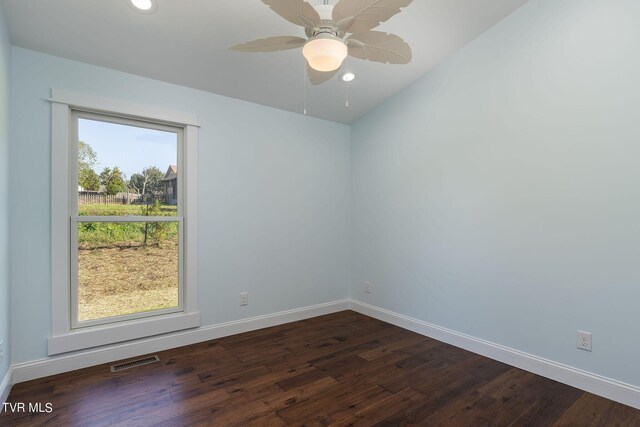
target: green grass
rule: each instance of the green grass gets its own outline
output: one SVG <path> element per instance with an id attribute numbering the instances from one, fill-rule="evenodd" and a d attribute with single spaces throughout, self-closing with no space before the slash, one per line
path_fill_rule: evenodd
<path id="1" fill-rule="evenodd" d="M 132 205 L 110 204 L 89 204 L 87 205 L 80 205 L 78 208 L 79 212 L 79 216 L 113 216 L 136 215 L 145 215 L 146 209 L 147 209 L 146 205 Z M 177 206 L 173 205 L 160 205 L 161 212 L 160 216 L 177 216 Z"/>
<path id="2" fill-rule="evenodd" d="M 146 227 L 148 244 L 159 244 L 166 240 L 174 240 L 178 238 L 178 223 L 138 222 L 125 222 L 121 223 L 107 222 L 79 222 L 78 227 L 78 242 L 84 247 L 136 245 L 143 245 Z M 79 206 L 79 216 L 105 216 L 146 215 L 147 207 L 138 205 L 124 205 L 115 204 L 111 205 L 85 205 Z M 155 208 L 151 207 L 150 215 L 159 216 L 176 216 L 177 212 L 176 206 L 170 205 L 161 205 Z"/>

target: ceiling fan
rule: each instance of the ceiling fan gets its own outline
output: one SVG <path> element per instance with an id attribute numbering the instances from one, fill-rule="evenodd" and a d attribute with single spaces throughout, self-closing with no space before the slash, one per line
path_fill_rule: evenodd
<path id="1" fill-rule="evenodd" d="M 291 23 L 304 27 L 307 39 L 293 36 L 277 36 L 252 41 L 232 46 L 231 50 L 245 52 L 271 52 L 302 47 L 302 53 L 306 60 L 309 79 L 314 85 L 322 84 L 332 78 L 337 72 L 348 55 L 361 59 L 382 63 L 405 64 L 411 62 L 412 54 L 410 46 L 400 37 L 394 34 L 371 30 L 401 11 L 402 7 L 408 6 L 413 0 L 339 0 L 335 6 L 324 0 L 324 4 L 313 6 L 304 0 L 261 0 L 275 12 Z"/>

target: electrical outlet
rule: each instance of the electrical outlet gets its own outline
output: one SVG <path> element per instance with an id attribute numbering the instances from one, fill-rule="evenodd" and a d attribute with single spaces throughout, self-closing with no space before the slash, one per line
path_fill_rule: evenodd
<path id="1" fill-rule="evenodd" d="M 590 332 L 586 332 L 578 330 L 577 333 L 577 340 L 576 345 L 578 349 L 580 349 L 588 351 L 592 351 L 592 335 Z"/>
<path id="2" fill-rule="evenodd" d="M 370 282 L 364 282 L 364 292 L 367 293 L 372 293 L 372 283 Z"/>
<path id="3" fill-rule="evenodd" d="M 0 361 L 2 361 L 4 354 L 4 344 L 2 340 L 0 340 Z"/>
<path id="4" fill-rule="evenodd" d="M 248 300 L 248 293 L 244 292 L 246 293 L 240 293 L 240 304 L 241 306 L 245 306 L 248 305 L 249 301 Z"/>

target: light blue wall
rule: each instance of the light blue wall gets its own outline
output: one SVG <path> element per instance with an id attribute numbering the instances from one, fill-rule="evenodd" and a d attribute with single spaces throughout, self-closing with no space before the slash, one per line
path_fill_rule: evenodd
<path id="1" fill-rule="evenodd" d="M 640 332 L 640 54 L 640 3 L 636 0 L 532 0 L 416 83 L 356 123 L 352 129 L 353 297 L 400 313 L 576 367 L 640 386 Z M 575 348 L 576 329 L 593 332 L 592 354 Z M 373 294 L 362 293 L 362 281 L 373 281 Z"/>
<path id="2" fill-rule="evenodd" d="M 9 339 L 10 331 L 10 286 L 9 257 L 9 135 L 10 70 L 10 41 L 2 7 L 0 7 L 0 341 L 4 341 L 5 351 L 5 356 L 0 363 L 0 383 L 4 377 L 9 367 L 10 355 Z"/>
<path id="3" fill-rule="evenodd" d="M 198 202 L 199 206 L 199 302 L 203 326 L 346 298 L 348 294 L 349 200 L 349 127 L 304 116 L 13 47 L 12 53 L 12 148 L 11 152 L 12 252 L 14 364 L 46 357 L 46 341 L 51 332 L 50 165 L 50 88 L 57 88 L 197 114 L 200 122 Z M 250 292 L 250 306 L 239 307 L 240 291 Z"/>

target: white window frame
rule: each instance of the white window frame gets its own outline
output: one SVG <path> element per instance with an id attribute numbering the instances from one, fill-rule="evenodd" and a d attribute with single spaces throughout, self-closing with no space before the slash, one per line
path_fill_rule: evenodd
<path id="1" fill-rule="evenodd" d="M 196 118 L 190 115 L 54 89 L 50 100 L 52 107 L 52 163 L 51 198 L 52 300 L 52 334 L 48 341 L 48 354 L 53 355 L 152 336 L 200 326 L 200 314 L 197 308 L 197 133 L 198 124 Z M 182 208 L 177 221 L 175 217 L 154 218 L 153 222 L 164 221 L 179 222 L 181 254 L 180 308 L 152 312 L 148 315 L 120 316 L 115 323 L 113 318 L 108 319 L 109 323 L 103 321 L 75 322 L 75 297 L 72 285 L 76 263 L 72 263 L 72 256 L 77 250 L 77 240 L 72 240 L 77 234 L 77 218 L 84 222 L 90 222 L 92 217 L 77 217 L 77 198 L 73 190 L 76 184 L 76 145 L 71 142 L 73 137 L 77 138 L 76 119 L 74 115 L 90 118 L 92 113 L 112 118 L 113 122 L 125 122 L 129 120 L 149 123 L 152 128 L 166 126 L 182 129 L 182 143 L 177 152 L 183 166 L 178 172 L 182 191 L 178 192 Z M 124 217 L 107 218 L 117 222 L 137 221 L 148 217 Z M 108 217 L 99 217 L 103 221 Z"/>

